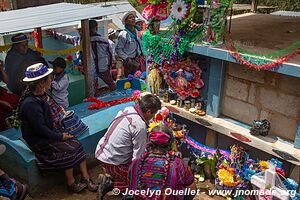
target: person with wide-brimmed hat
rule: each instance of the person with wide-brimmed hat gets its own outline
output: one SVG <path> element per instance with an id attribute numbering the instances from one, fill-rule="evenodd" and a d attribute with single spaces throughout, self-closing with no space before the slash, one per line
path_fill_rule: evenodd
<path id="1" fill-rule="evenodd" d="M 9 177 L 4 171 L 0 169 L 0 196 L 5 197 L 11 200 L 24 200 L 26 197 L 28 192 L 28 188 L 27 185 L 23 184 L 18 181 L 14 179 Z M 5 153 L 6 149 L 6 147 L 4 144 L 0 144 L 0 156 Z"/>
<path id="2" fill-rule="evenodd" d="M 63 110 L 53 99 L 47 92 L 50 88 L 52 79 L 52 69 L 41 63 L 37 63 L 27 68 L 25 73 L 26 77 L 22 80 L 29 86 L 22 97 L 19 113 L 21 121 L 21 127 L 22 135 L 31 150 L 35 153 L 39 169 L 46 172 L 53 171 L 57 171 L 61 170 L 65 172 L 68 188 L 73 192 L 79 192 L 86 188 L 92 191 L 97 190 L 97 186 L 92 182 L 87 171 L 86 162 L 86 155 L 80 142 L 62 128 L 62 120 L 65 114 Z M 82 176 L 82 180 L 79 182 L 75 182 L 73 172 L 73 168 L 76 164 L 80 165 L 80 169 Z"/>
<path id="3" fill-rule="evenodd" d="M 47 65 L 47 63 L 40 53 L 36 51 L 34 51 L 28 47 L 28 38 L 25 34 L 21 33 L 14 35 L 11 39 L 12 44 L 12 48 L 9 50 L 5 59 L 5 70 L 8 76 L 8 82 L 7 86 L 10 91 L 20 96 L 26 87 L 26 85 L 21 81 L 24 77 L 24 73 L 27 67 L 33 64 L 41 62 Z"/>
<path id="4" fill-rule="evenodd" d="M 124 24 L 125 28 L 124 30 L 120 32 L 118 37 L 118 41 L 116 45 L 116 53 L 118 58 L 117 63 L 118 73 L 118 77 L 119 79 L 125 77 L 123 76 L 127 77 L 130 74 L 134 75 L 136 71 L 137 71 L 140 67 L 142 71 L 145 71 L 145 64 L 142 59 L 143 58 L 142 47 L 141 41 L 137 34 L 138 34 L 136 28 L 136 13 L 135 11 L 131 11 L 126 13 L 125 13 L 122 19 L 122 23 Z"/>

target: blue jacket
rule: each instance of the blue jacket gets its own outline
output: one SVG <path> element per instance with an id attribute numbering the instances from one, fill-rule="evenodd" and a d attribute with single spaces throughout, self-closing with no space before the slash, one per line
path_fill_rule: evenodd
<path id="1" fill-rule="evenodd" d="M 34 151 L 36 147 L 47 145 L 50 141 L 60 141 L 63 137 L 62 133 L 54 131 L 53 122 L 50 107 L 47 102 L 44 101 L 41 97 L 37 96 L 27 96 L 21 105 L 21 115 L 22 123 L 21 127 L 22 135 L 24 139 L 28 144 L 30 148 Z"/>

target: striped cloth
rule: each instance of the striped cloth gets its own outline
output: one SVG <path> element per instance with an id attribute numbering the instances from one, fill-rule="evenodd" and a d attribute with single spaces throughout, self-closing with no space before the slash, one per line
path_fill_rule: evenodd
<path id="1" fill-rule="evenodd" d="M 143 166 L 140 173 L 139 167 L 140 159 L 134 160 L 129 170 L 130 186 L 130 190 L 160 190 L 162 195 L 165 188 L 170 188 L 174 191 L 177 190 L 184 190 L 184 188 L 192 184 L 194 180 L 194 177 L 191 169 L 183 160 L 178 157 L 174 158 L 169 165 L 170 166 L 167 175 L 167 180 L 163 189 L 164 177 L 164 165 L 167 158 L 163 155 L 150 154 L 144 161 Z M 162 200 L 173 200 L 175 199 L 182 200 L 184 196 L 176 195 L 163 195 L 157 196 L 153 195 L 152 197 L 146 196 L 135 197 L 135 199 L 139 199 Z M 139 175 L 141 172 L 141 180 L 139 180 Z"/>
<path id="2" fill-rule="evenodd" d="M 78 140 L 73 138 L 65 141 L 53 141 L 49 140 L 48 145 L 36 147 L 35 152 L 37 160 L 37 164 L 41 171 L 53 171 L 69 169 L 82 162 L 86 157 L 86 155 L 81 144 Z M 53 125 L 56 131 L 62 131 L 61 121 L 64 117 L 64 113 L 62 107 L 58 105 L 52 97 L 47 94 L 42 97 L 50 106 L 51 112 L 53 119 Z"/>
<path id="3" fill-rule="evenodd" d="M 43 100 L 48 103 L 50 107 L 53 120 L 53 127 L 54 127 L 56 131 L 60 131 L 62 128 L 61 122 L 64 117 L 64 112 L 62 108 L 50 95 L 47 94 L 42 96 Z"/>
<path id="4" fill-rule="evenodd" d="M 129 165 L 113 165 L 105 163 L 101 163 L 101 165 L 104 169 L 105 173 L 110 174 L 114 179 L 114 188 L 118 188 L 121 192 L 125 192 L 126 188 L 128 188 L 129 187 L 128 174 Z"/>
<path id="5" fill-rule="evenodd" d="M 86 157 L 86 155 L 81 144 L 78 140 L 74 139 L 68 139 L 70 140 L 62 141 L 52 142 L 45 146 L 36 148 L 35 152 L 37 160 L 37 164 L 40 170 L 50 172 L 55 172 L 59 170 L 63 170 L 72 168 L 76 165 L 82 162 Z"/>

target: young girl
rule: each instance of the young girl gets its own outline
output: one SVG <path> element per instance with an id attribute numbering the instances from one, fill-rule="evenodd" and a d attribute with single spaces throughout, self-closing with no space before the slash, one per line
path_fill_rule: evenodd
<path id="1" fill-rule="evenodd" d="M 174 141 L 172 131 L 162 124 L 153 128 L 149 134 L 148 139 L 147 151 L 138 159 L 134 160 L 129 170 L 130 190 L 139 191 L 143 190 L 147 191 L 148 190 L 156 191 L 153 196 L 149 195 L 138 195 L 134 196 L 134 199 L 145 199 L 149 200 L 156 199 L 164 199 L 168 200 L 179 199 L 183 199 L 183 196 L 177 195 L 163 195 L 171 191 L 177 191 L 184 190 L 184 188 L 189 188 L 192 190 L 196 190 L 193 174 L 191 168 L 179 157 L 174 154 L 176 154 L 171 147 Z M 166 190 L 167 188 L 171 189 Z"/>

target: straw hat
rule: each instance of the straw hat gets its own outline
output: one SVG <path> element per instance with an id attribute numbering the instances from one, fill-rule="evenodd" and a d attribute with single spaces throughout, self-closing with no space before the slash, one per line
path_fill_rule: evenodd
<path id="1" fill-rule="evenodd" d="M 123 15 L 122 20 L 123 25 L 125 25 L 125 22 L 127 18 L 130 14 L 133 14 L 136 18 L 136 12 L 134 11 L 130 11 L 128 12 L 127 12 Z"/>
<path id="2" fill-rule="evenodd" d="M 117 32 L 115 29 L 109 28 L 108 31 L 108 36 L 110 36 Z"/>
<path id="3" fill-rule="evenodd" d="M 136 23 L 141 22 L 146 22 L 144 20 L 137 17 L 136 18 Z"/>
<path id="4" fill-rule="evenodd" d="M 45 65 L 41 63 L 36 63 L 38 64 L 34 64 L 28 67 L 25 72 L 25 78 L 22 80 L 25 82 L 30 82 L 35 81 L 47 76 L 48 75 L 52 73 L 53 69 L 51 68 L 49 68 Z"/>
<path id="5" fill-rule="evenodd" d="M 25 34 L 21 33 L 14 35 L 11 39 L 12 44 L 20 43 L 26 41 L 30 40 L 29 39 Z"/>

